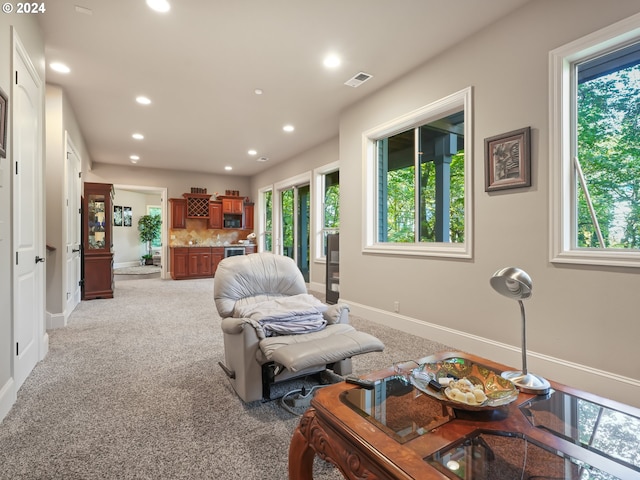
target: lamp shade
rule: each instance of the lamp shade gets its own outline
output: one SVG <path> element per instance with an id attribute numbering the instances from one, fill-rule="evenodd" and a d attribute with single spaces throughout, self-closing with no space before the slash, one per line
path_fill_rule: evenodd
<path id="1" fill-rule="evenodd" d="M 532 294 L 532 281 L 529 275 L 521 269 L 516 267 L 507 267 L 496 271 L 490 280 L 491 286 L 500 294 L 509 298 L 517 300 L 521 300 L 529 298 Z"/>

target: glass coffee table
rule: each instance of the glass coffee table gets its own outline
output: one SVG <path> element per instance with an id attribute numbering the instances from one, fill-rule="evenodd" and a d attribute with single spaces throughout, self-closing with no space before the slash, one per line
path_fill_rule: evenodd
<path id="1" fill-rule="evenodd" d="M 469 407 L 448 400 L 441 391 L 431 390 L 419 382 L 409 382 L 393 368 L 366 377 L 379 382 L 371 390 L 344 383 L 320 389 L 293 435 L 289 459 L 289 478 L 298 480 L 311 479 L 313 458 L 317 455 L 336 465 L 346 478 L 397 479 L 480 479 L 485 480 L 542 479 L 619 480 L 640 479 L 640 410 L 552 382 L 552 389 L 548 395 L 540 396 L 518 393 L 495 407 Z M 490 391 L 494 376 L 509 368 L 481 358 L 458 352 L 444 352 L 421 360 L 420 365 L 428 364 L 424 370 L 438 374 L 464 375 L 487 382 L 486 390 Z M 510 393 L 498 391 L 502 398 Z"/>

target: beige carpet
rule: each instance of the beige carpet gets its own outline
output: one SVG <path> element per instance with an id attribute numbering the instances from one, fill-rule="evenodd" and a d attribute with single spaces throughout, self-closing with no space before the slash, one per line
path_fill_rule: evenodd
<path id="1" fill-rule="evenodd" d="M 121 275 L 148 275 L 161 272 L 161 266 L 151 265 L 140 265 L 142 266 L 123 267 L 114 269 L 114 274 Z"/>
<path id="2" fill-rule="evenodd" d="M 136 281 L 116 282 L 114 299 L 83 301 L 71 315 L 67 327 L 50 331 L 50 350 L 48 356 L 38 364 L 19 391 L 17 401 L 0 426 L 0 480 L 102 480 L 106 479 L 193 480 L 283 480 L 287 478 L 288 447 L 299 418 L 282 408 L 277 401 L 244 404 L 237 396 L 217 363 L 225 358 L 220 323 L 213 301 L 213 279 L 175 281 L 143 276 Z M 394 362 L 421 357 L 447 347 L 354 317 L 351 322 L 358 328 L 371 333 L 385 342 L 386 350 L 353 358 L 354 373 L 359 374 L 389 366 Z M 339 480 L 343 477 L 333 466 L 318 460 L 314 468 L 315 480 Z"/>

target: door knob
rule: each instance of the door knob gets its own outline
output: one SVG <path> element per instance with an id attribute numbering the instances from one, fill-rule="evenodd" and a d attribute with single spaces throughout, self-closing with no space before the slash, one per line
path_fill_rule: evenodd
<path id="1" fill-rule="evenodd" d="M 75 253 L 80 251 L 79 247 L 78 249 L 72 249 L 72 253 Z"/>
<path id="2" fill-rule="evenodd" d="M 35 262 L 36 264 L 40 262 L 45 262 L 45 259 L 41 257 L 37 256 L 35 258 Z"/>

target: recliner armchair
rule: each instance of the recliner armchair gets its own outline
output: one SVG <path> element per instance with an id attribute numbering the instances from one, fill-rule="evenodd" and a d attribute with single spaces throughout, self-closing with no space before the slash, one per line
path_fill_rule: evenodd
<path id="1" fill-rule="evenodd" d="M 304 279 L 295 262 L 288 257 L 269 253 L 258 253 L 249 255 L 228 257 L 221 261 L 216 271 L 214 283 L 214 297 L 217 310 L 222 319 L 222 328 L 224 337 L 225 363 L 219 363 L 229 378 L 234 389 L 243 401 L 270 400 L 270 389 L 273 384 L 298 377 L 320 372 L 328 368 L 340 375 L 351 374 L 351 356 L 385 349 L 383 343 L 367 333 L 356 331 L 349 323 L 349 310 L 347 305 L 341 304 L 327 306 L 308 295 Z M 311 333 L 285 334 L 274 334 L 262 317 L 286 304 L 290 308 L 292 303 L 320 312 L 322 320 L 320 325 L 316 320 L 308 323 L 304 319 L 300 324 L 279 323 L 277 327 L 305 330 L 312 329 Z"/>

